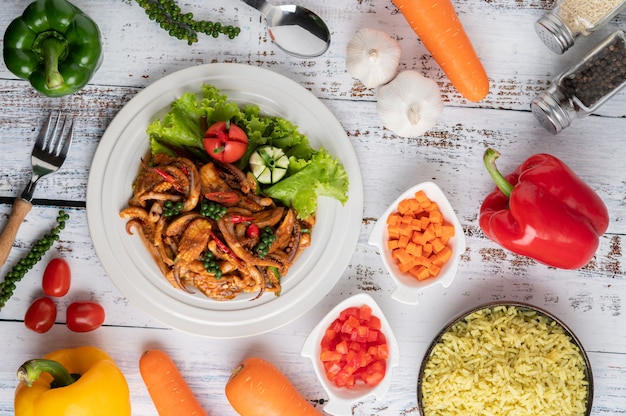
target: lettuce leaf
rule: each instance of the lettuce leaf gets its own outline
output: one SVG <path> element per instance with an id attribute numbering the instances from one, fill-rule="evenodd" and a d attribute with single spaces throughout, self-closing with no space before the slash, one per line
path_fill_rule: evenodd
<path id="1" fill-rule="evenodd" d="M 334 198 L 345 204 L 349 185 L 348 177 L 342 164 L 324 149 L 316 150 L 311 147 L 307 137 L 298 131 L 298 127 L 288 120 L 278 117 L 261 115 L 259 107 L 255 105 L 247 105 L 240 107 L 213 85 L 204 84 L 200 94 L 185 93 L 171 103 L 171 108 L 161 119 L 157 119 L 149 125 L 146 131 L 150 138 L 151 150 L 153 154 L 160 153 L 176 154 L 187 153 L 200 160 L 208 160 L 202 141 L 207 127 L 218 121 L 230 120 L 246 131 L 249 141 L 247 151 L 237 165 L 241 169 L 247 172 L 250 155 L 260 146 L 268 144 L 279 147 L 284 150 L 291 161 L 286 177 L 276 184 L 261 190 L 266 195 L 278 200 L 287 206 L 293 206 L 301 219 L 315 214 L 318 196 L 326 196 Z"/>
<path id="2" fill-rule="evenodd" d="M 322 195 L 339 200 L 344 205 L 348 200 L 347 194 L 349 186 L 348 176 L 342 164 L 335 159 L 324 149 L 320 149 L 306 165 L 294 174 L 263 190 L 264 194 L 280 201 L 286 206 L 292 206 L 298 213 L 298 217 L 303 218 L 314 215 L 317 207 L 317 198 Z"/>

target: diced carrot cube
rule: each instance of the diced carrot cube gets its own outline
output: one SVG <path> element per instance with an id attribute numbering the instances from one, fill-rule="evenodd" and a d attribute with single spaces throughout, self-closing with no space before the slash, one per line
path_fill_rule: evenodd
<path id="1" fill-rule="evenodd" d="M 411 227 L 415 230 L 421 230 L 421 220 L 418 218 L 413 218 L 411 223 Z"/>
<path id="2" fill-rule="evenodd" d="M 434 263 L 440 266 L 441 266 L 450 259 L 452 255 L 452 251 L 450 247 L 446 246 L 438 253 L 437 254 Z"/>
<path id="3" fill-rule="evenodd" d="M 420 205 L 424 202 L 430 202 L 430 200 L 426 194 L 423 190 L 419 190 L 414 194 L 414 198 L 420 203 Z"/>
<path id="4" fill-rule="evenodd" d="M 415 277 L 419 280 L 424 280 L 430 277 L 430 274 L 428 270 L 429 269 L 424 266 L 420 265 L 415 267 L 410 270 L 409 271 L 410 274 Z"/>
<path id="5" fill-rule="evenodd" d="M 409 237 L 402 235 L 401 235 L 398 241 L 398 244 L 399 248 L 405 248 L 410 240 L 409 241 Z"/>
<path id="6" fill-rule="evenodd" d="M 398 229 L 401 236 L 403 236 L 410 237 L 413 231 L 411 226 L 409 225 L 411 224 L 402 223 L 398 225 Z"/>
<path id="7" fill-rule="evenodd" d="M 431 223 L 437 223 L 441 224 L 443 221 L 443 216 L 441 212 L 437 210 L 431 210 L 433 211 L 429 211 L 429 219 Z"/>
<path id="8" fill-rule="evenodd" d="M 422 245 L 416 244 L 416 243 L 412 241 L 407 244 L 406 251 L 410 254 L 415 257 L 418 257 L 422 255 Z"/>
<path id="9" fill-rule="evenodd" d="M 442 227 L 442 236 L 450 238 L 454 236 L 455 234 L 455 229 L 453 225 L 447 224 L 443 224 Z"/>
<path id="10" fill-rule="evenodd" d="M 403 199 L 398 205 L 398 210 L 402 215 L 410 210 L 410 203 L 408 199 Z"/>
<path id="11" fill-rule="evenodd" d="M 423 245 L 423 249 L 422 249 L 424 257 L 425 256 L 430 256 L 430 255 L 433 251 L 433 247 L 432 243 L 427 243 Z"/>
<path id="12" fill-rule="evenodd" d="M 414 218 L 413 216 L 407 213 L 408 214 L 404 214 L 400 219 L 400 222 L 401 224 L 410 225 Z"/>
<path id="13" fill-rule="evenodd" d="M 409 200 L 410 211 L 414 213 L 418 213 L 422 211 L 421 207 L 419 203 L 416 199 L 412 198 Z"/>
<path id="14" fill-rule="evenodd" d="M 426 240 L 423 237 L 423 233 L 419 231 L 413 231 L 412 235 L 411 236 L 411 241 L 417 244 L 422 245 L 424 244 Z"/>
<path id="15" fill-rule="evenodd" d="M 398 220 L 400 217 L 401 216 L 397 213 L 391 213 L 387 218 L 386 224 L 389 226 L 391 226 L 397 224 Z"/>
<path id="16" fill-rule="evenodd" d="M 435 237 L 431 242 L 433 248 L 433 252 L 435 253 L 439 253 L 445 246 L 445 244 L 443 242 L 439 237 Z"/>
<path id="17" fill-rule="evenodd" d="M 432 241 L 435 237 L 435 231 L 434 233 L 432 226 L 431 228 L 430 226 L 426 228 L 423 233 L 423 238 L 427 241 Z"/>
<path id="18" fill-rule="evenodd" d="M 430 225 L 430 221 L 428 216 L 419 217 L 422 224 L 421 228 L 424 229 L 425 229 Z"/>
<path id="19" fill-rule="evenodd" d="M 428 267 L 428 270 L 431 276 L 433 276 L 433 277 L 438 275 L 441 269 L 441 267 L 433 263 Z"/>
<path id="20" fill-rule="evenodd" d="M 394 249 L 398 248 L 398 240 L 396 239 L 389 239 L 387 243 L 387 248 L 390 250 L 394 250 Z"/>

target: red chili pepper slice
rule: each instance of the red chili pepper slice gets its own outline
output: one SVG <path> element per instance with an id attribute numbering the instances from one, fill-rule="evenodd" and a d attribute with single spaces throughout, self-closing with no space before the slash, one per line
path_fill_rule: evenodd
<path id="1" fill-rule="evenodd" d="M 238 214 L 233 214 L 228 218 L 229 222 L 236 224 L 248 221 L 249 222 L 254 220 L 254 217 L 243 216 Z"/>
<path id="2" fill-rule="evenodd" d="M 243 264 L 241 260 L 234 253 L 231 248 L 227 245 L 216 236 L 214 232 L 209 233 L 214 241 L 215 241 L 218 248 L 225 253 L 230 257 L 240 266 Z"/>
<path id="3" fill-rule="evenodd" d="M 216 202 L 224 204 L 234 204 L 238 202 L 240 198 L 238 194 L 234 192 L 211 192 L 204 195 L 206 199 Z"/>

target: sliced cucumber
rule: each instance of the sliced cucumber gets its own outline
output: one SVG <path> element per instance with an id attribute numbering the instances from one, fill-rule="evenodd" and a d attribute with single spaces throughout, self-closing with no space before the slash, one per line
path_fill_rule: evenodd
<path id="1" fill-rule="evenodd" d="M 251 155 L 249 160 L 250 168 L 252 173 L 259 183 L 266 184 L 274 184 L 283 178 L 287 172 L 287 169 L 289 165 L 289 160 L 282 149 L 274 146 L 267 145 L 259 148 Z"/>

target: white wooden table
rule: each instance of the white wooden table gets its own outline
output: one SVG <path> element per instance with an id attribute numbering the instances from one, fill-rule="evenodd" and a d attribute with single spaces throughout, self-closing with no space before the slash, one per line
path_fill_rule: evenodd
<path id="1" fill-rule="evenodd" d="M 72 154 L 60 172 L 41 183 L 36 192 L 36 204 L 20 230 L 7 264 L 1 268 L 2 276 L 53 223 L 60 206 L 71 215 L 61 239 L 47 255 L 67 258 L 74 273 L 71 293 L 60 301 L 56 326 L 46 334 L 35 334 L 24 327 L 23 316 L 30 302 L 41 294 L 40 281 L 45 259 L 25 277 L 0 315 L 0 415 L 12 415 L 16 368 L 24 361 L 58 348 L 95 345 L 110 353 L 126 375 L 132 394 L 133 416 L 157 414 L 138 372 L 138 358 L 146 348 L 159 347 L 170 353 L 210 415 L 235 415 L 224 395 L 224 386 L 233 367 L 248 354 L 267 358 L 284 371 L 304 396 L 318 405 L 328 399 L 307 359 L 299 356 L 303 341 L 319 319 L 342 299 L 360 292 L 372 294 L 388 318 L 400 343 L 401 365 L 394 371 L 391 389 L 383 401 L 369 399 L 354 406 L 352 415 L 417 415 L 416 377 L 424 352 L 432 338 L 452 317 L 474 306 L 496 300 L 524 301 L 553 312 L 574 330 L 589 353 L 595 381 L 593 415 L 614 415 L 626 413 L 626 334 L 623 330 L 626 310 L 626 282 L 624 260 L 626 171 L 625 167 L 626 93 L 615 97 L 596 114 L 553 136 L 539 126 L 529 110 L 529 101 L 560 72 L 616 27 L 626 27 L 623 16 L 561 57 L 552 53 L 539 41 L 532 23 L 554 3 L 534 0 L 453 1 L 490 78 L 492 92 L 478 104 L 466 102 L 456 92 L 389 0 L 304 0 L 297 2 L 318 12 L 328 22 L 334 41 L 325 56 L 309 60 L 290 58 L 270 43 L 260 14 L 235 0 L 179 1 L 199 18 L 234 23 L 242 28 L 236 40 L 205 38 L 193 46 L 170 37 L 149 20 L 133 0 L 74 0 L 100 27 L 104 40 L 105 61 L 88 86 L 77 94 L 52 100 L 39 95 L 0 64 L 0 225 L 7 220 L 13 198 L 20 193 L 30 176 L 30 153 L 35 135 L 50 109 L 63 109 L 74 116 L 78 126 Z M 133 305 L 118 291 L 100 264 L 87 229 L 85 202 L 89 167 L 100 138 L 117 112 L 139 91 L 167 74 L 195 65 L 216 62 L 235 62 L 268 68 L 293 79 L 311 91 L 338 117 L 357 154 L 363 175 L 364 210 L 359 242 L 337 286 L 313 309 L 286 326 L 260 336 L 231 340 L 201 338 L 164 327 Z M 561 158 L 596 189 L 609 208 L 611 223 L 592 262 L 578 271 L 555 270 L 500 249 L 480 232 L 477 219 L 480 202 L 493 186 L 480 160 L 486 147 L 495 147 L 503 153 L 498 166 L 507 173 L 533 153 L 546 152 Z M 464 228 L 468 247 L 461 261 L 457 279 L 449 289 L 435 287 L 414 307 L 390 300 L 393 286 L 377 251 L 367 244 L 368 235 L 379 215 L 404 189 L 424 180 L 434 180 L 446 192 Z M 364 27 L 379 29 L 398 39 L 403 49 L 401 69 L 415 69 L 439 82 L 446 105 L 438 124 L 421 138 L 403 139 L 383 128 L 375 109 L 375 90 L 366 89 L 345 72 L 345 47 L 352 34 Z M 70 332 L 64 324 L 64 308 L 75 299 L 94 299 L 106 307 L 106 324 L 94 332 L 79 334 Z M 24 10 L 28 1 L 7 1 L 0 16 L 0 31 Z"/>

